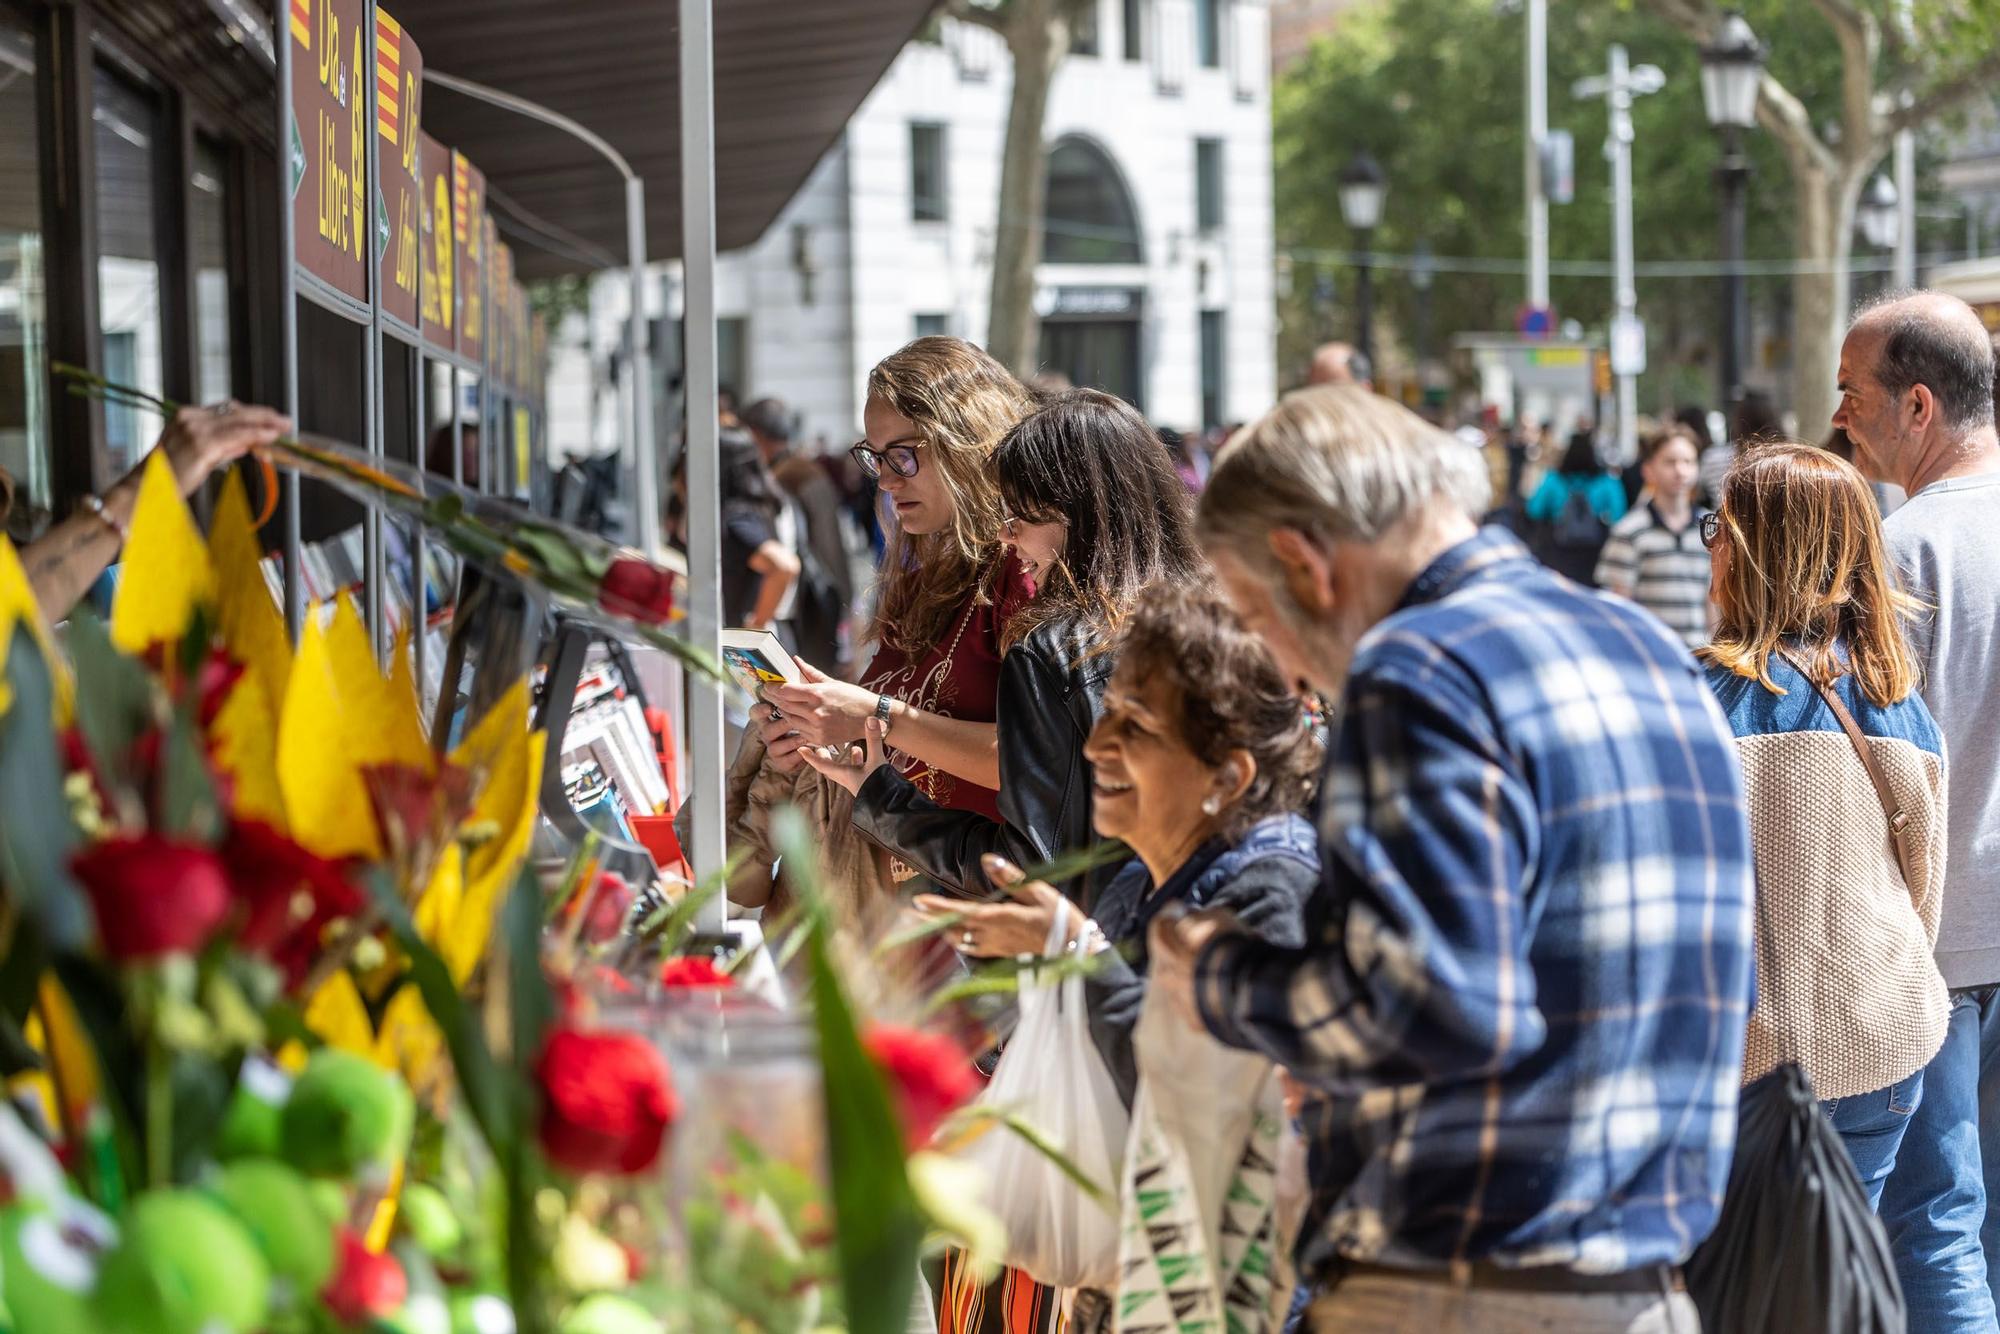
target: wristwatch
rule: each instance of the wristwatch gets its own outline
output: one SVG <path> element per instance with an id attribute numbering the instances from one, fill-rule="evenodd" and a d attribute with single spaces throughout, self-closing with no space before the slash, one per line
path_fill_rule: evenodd
<path id="1" fill-rule="evenodd" d="M 874 716 L 881 726 L 885 736 L 889 726 L 891 702 L 890 697 L 883 693 L 879 693 L 874 710 Z"/>

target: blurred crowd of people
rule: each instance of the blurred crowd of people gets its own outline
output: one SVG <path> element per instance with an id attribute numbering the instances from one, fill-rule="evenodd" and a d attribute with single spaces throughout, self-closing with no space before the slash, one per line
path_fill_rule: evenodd
<path id="1" fill-rule="evenodd" d="M 1608 468 L 1588 427 L 1561 442 L 1497 425 L 1472 442 L 1374 394 L 1354 348 L 1323 348 L 1304 387 L 1225 441 L 1162 433 L 1121 400 L 1089 390 L 1024 384 L 968 342 L 925 337 L 871 372 L 860 444 L 798 454 L 782 404 L 766 398 L 724 422 L 729 619 L 778 628 L 801 653 L 803 680 L 769 688 L 753 706 L 730 779 L 731 901 L 753 913 L 783 900 L 769 815 L 789 803 L 813 822 L 840 913 L 863 927 L 922 916 L 967 960 L 1091 956 L 1090 1041 L 1130 1105 L 1137 1014 L 1165 1006 L 1208 1041 L 1262 1054 L 1285 1068 L 1306 1145 L 1296 1326 L 1332 1330 L 1697 1330 L 1716 1281 L 1691 1260 L 1752 1187 L 1731 1186 L 1740 1108 L 1787 1062 L 1803 1071 L 1896 1273 L 1912 1330 L 1994 1331 L 1986 1193 L 2000 1166 L 2000 987 L 2000 756 L 1981 720 L 2000 694 L 2000 549 L 1979 534 L 2000 485 L 1992 344 L 1962 302 L 1918 292 L 1864 309 L 1843 348 L 1838 448 L 1790 441 L 1753 399 L 1721 441 L 1700 411 L 1649 428 L 1629 470 Z M 1111 1329 L 1117 1292 L 1050 1288 L 1024 1269 L 985 1285 L 952 1257 L 933 1271 L 924 1325 L 946 1330 Z M 1024 872 L 1104 838 L 1126 855 L 1038 882 Z M 1910 496 L 1885 524 L 1877 484 Z M 823 581 L 841 625 L 813 618 Z"/>

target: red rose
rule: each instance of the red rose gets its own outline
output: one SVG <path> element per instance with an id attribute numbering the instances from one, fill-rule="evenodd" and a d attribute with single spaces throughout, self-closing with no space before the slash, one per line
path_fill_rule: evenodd
<path id="1" fill-rule="evenodd" d="M 870 1028 L 863 1039 L 870 1055 L 888 1077 L 908 1145 L 914 1150 L 927 1143 L 945 1117 L 973 1096 L 978 1086 L 964 1051 L 950 1038 L 913 1029 L 883 1025 Z"/>
<path id="2" fill-rule="evenodd" d="M 669 990 L 728 989 L 734 986 L 733 978 L 716 967 L 712 960 L 706 957 L 675 957 L 665 960 L 659 975 L 660 986 Z"/>
<path id="3" fill-rule="evenodd" d="M 240 918 L 238 940 L 245 948 L 266 955 L 294 984 L 304 978 L 320 948 L 325 927 L 336 920 L 356 916 L 364 906 L 364 896 L 348 880 L 341 863 L 319 857 L 270 825 L 255 820 L 233 820 L 219 849 Z"/>
<path id="4" fill-rule="evenodd" d="M 73 857 L 72 870 L 92 902 L 105 952 L 113 961 L 124 962 L 197 951 L 228 916 L 231 904 L 227 875 L 220 857 L 201 845 L 150 834 L 118 836 L 88 847 Z"/>
<path id="5" fill-rule="evenodd" d="M 667 1131 L 679 1112 L 668 1066 L 659 1052 L 639 1035 L 624 1032 L 559 1029 L 550 1036 L 535 1069 L 542 1096 L 539 1142 L 550 1161 L 572 1173 L 638 1173 L 651 1167 L 658 1159 Z"/>
<path id="6" fill-rule="evenodd" d="M 408 1279 L 398 1260 L 389 1255 L 369 1251 L 355 1232 L 344 1227 L 337 1231 L 338 1259 L 336 1270 L 319 1294 L 322 1304 L 338 1319 L 351 1325 L 394 1314 L 408 1299 Z"/>
<path id="7" fill-rule="evenodd" d="M 673 605 L 673 575 L 639 557 L 619 557 L 614 559 L 599 584 L 599 603 L 605 609 L 647 623 L 662 623 L 669 618 Z"/>

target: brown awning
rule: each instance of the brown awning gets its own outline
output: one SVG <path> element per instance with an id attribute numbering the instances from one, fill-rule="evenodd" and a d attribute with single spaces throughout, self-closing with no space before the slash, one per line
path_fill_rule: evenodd
<path id="1" fill-rule="evenodd" d="M 577 120 L 610 141 L 647 181 L 649 255 L 670 256 L 680 251 L 677 5 L 670 0 L 397 0 L 388 6 L 418 43 L 429 67 L 533 100 Z M 932 0 L 717 0 L 714 4 L 718 244 L 725 249 L 748 244 L 761 235 L 932 8 Z M 563 134 L 436 87 L 427 91 L 423 117 L 430 132 L 483 166 L 496 199 L 491 207 L 516 250 L 519 271 L 530 278 L 591 267 L 573 246 L 535 244 L 507 201 L 621 262 L 626 251 L 623 184 L 607 163 Z"/>
<path id="2" fill-rule="evenodd" d="M 622 152 L 647 182 L 649 256 L 670 257 L 680 250 L 677 0 L 389 0 L 386 6 L 418 44 L 428 67 L 526 98 L 585 124 Z M 935 0 L 714 0 L 718 246 L 727 249 L 751 243 L 769 225 L 935 5 Z M 422 109 L 426 130 L 478 163 L 493 188 L 492 209 L 525 277 L 544 277 L 623 261 L 626 251 L 623 182 L 595 153 L 560 132 L 433 87 Z M 228 37 L 219 0 L 125 0 L 118 18 L 153 57 L 236 115 L 264 142 L 263 109 L 272 93 L 269 70 Z M 537 243 L 531 217 L 555 235 Z"/>

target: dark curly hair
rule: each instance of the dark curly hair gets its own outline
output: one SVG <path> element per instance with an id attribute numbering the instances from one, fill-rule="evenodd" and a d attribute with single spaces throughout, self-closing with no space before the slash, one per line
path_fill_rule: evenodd
<path id="1" fill-rule="evenodd" d="M 1243 750 L 1254 759 L 1256 772 L 1243 797 L 1224 814 L 1223 836 L 1234 841 L 1259 821 L 1282 812 L 1301 810 L 1311 797 L 1323 757 L 1303 699 L 1285 679 L 1261 639 L 1245 629 L 1226 600 L 1207 581 L 1185 580 L 1153 584 L 1141 594 L 1119 641 L 1119 670 L 1141 679 L 1167 681 L 1178 704 L 1171 717 L 1182 741 L 1205 766 L 1220 766 L 1232 751 Z"/>

